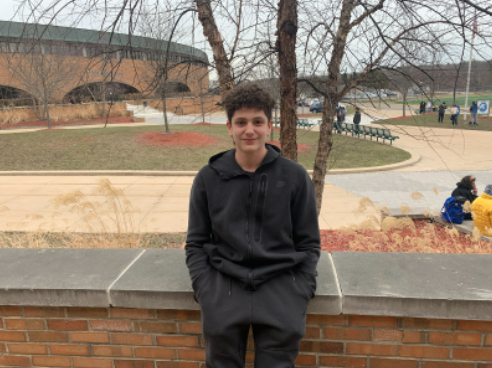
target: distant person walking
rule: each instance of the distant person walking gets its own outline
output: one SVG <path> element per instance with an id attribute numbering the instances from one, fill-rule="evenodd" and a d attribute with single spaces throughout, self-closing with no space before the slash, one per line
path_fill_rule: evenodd
<path id="1" fill-rule="evenodd" d="M 425 102 L 423 101 L 421 101 L 420 106 L 419 112 L 420 114 L 424 114 L 425 112 Z"/>
<path id="2" fill-rule="evenodd" d="M 446 106 L 445 102 L 443 102 L 438 108 L 438 123 L 443 123 L 444 115 L 445 114 Z"/>
<path id="3" fill-rule="evenodd" d="M 476 102 L 474 101 L 473 101 L 469 111 L 470 111 L 471 118 L 470 125 L 478 125 L 477 121 L 477 117 L 478 107 Z"/>
<path id="4" fill-rule="evenodd" d="M 355 130 L 357 134 L 358 137 L 359 135 L 359 125 L 361 121 L 361 117 L 360 110 L 358 107 L 356 107 L 355 112 L 353 119 L 353 124 L 355 124 Z"/>
<path id="5" fill-rule="evenodd" d="M 457 125 L 458 123 L 458 117 L 457 119 L 458 113 L 458 109 L 456 103 L 454 103 L 450 110 L 451 115 L 450 119 L 452 123 L 452 125 Z"/>
<path id="6" fill-rule="evenodd" d="M 427 111 L 428 113 L 432 112 L 432 102 L 429 100 L 427 104 Z"/>

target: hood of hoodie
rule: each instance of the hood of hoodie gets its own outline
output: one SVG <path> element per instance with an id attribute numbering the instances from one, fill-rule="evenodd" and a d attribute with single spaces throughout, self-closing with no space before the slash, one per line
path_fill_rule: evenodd
<path id="1" fill-rule="evenodd" d="M 244 175 L 246 173 L 239 165 L 235 159 L 235 155 L 236 149 L 231 149 L 231 150 L 219 153 L 215 155 L 210 158 L 209 163 L 210 167 L 217 172 L 219 176 L 223 179 L 229 179 L 236 176 L 240 175 Z M 277 147 L 271 144 L 265 143 L 267 149 L 267 153 L 260 165 L 260 167 L 268 164 L 276 160 L 281 154 L 281 150 Z"/>

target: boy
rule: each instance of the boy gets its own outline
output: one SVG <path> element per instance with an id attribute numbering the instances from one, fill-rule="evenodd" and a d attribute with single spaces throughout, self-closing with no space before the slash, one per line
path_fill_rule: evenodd
<path id="1" fill-rule="evenodd" d="M 270 368 L 293 367 L 305 329 L 306 310 L 310 299 L 314 297 L 316 286 L 316 267 L 320 252 L 320 239 L 313 183 L 303 167 L 281 156 L 279 148 L 265 143 L 272 125 L 271 114 L 275 100 L 257 84 L 239 85 L 227 95 L 223 102 L 228 117 L 227 128 L 236 148 L 211 157 L 208 165 L 202 168 L 195 178 L 191 192 L 188 231 L 186 243 L 187 264 L 192 281 L 195 299 L 200 305 L 206 349 L 206 368 L 244 368 L 248 332 L 252 325 L 255 347 L 255 368 Z"/>

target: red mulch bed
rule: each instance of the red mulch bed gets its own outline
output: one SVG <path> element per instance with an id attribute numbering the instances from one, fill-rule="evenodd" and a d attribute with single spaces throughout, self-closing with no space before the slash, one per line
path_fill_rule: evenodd
<path id="1" fill-rule="evenodd" d="M 106 122 L 106 118 L 102 117 L 103 118 L 98 118 L 87 120 L 61 121 L 55 122 L 51 122 L 51 126 L 60 126 L 83 125 L 98 124 Z M 15 124 L 0 124 L 0 129 L 11 129 L 29 127 L 46 127 L 49 123 L 46 121 L 30 121 L 26 122 L 22 122 Z M 134 122 L 132 117 L 112 117 L 108 118 L 108 124 L 128 123 L 132 123 Z"/>
<path id="2" fill-rule="evenodd" d="M 167 134 L 160 132 L 150 132 L 135 136 L 137 141 L 146 145 L 155 146 L 176 146 L 193 147 L 206 146 L 216 144 L 218 140 L 210 136 L 204 134 L 189 132 L 175 132 Z"/>
<path id="3" fill-rule="evenodd" d="M 305 152 L 311 148 L 307 145 L 298 143 L 297 146 L 299 154 L 300 153 Z M 280 141 L 276 140 L 274 141 L 269 141 L 265 142 L 276 146 L 279 148 L 281 148 L 280 143 Z"/>
<path id="4" fill-rule="evenodd" d="M 435 232 L 435 236 L 430 237 L 431 242 L 423 246 L 426 231 L 425 228 L 429 223 L 428 221 L 414 221 L 416 232 L 415 234 L 411 228 L 407 227 L 403 229 L 394 229 L 386 231 L 362 230 L 349 231 L 339 230 L 321 230 L 321 249 L 329 252 L 334 251 L 386 252 L 409 252 L 428 253 L 432 252 L 443 253 L 492 253 L 492 243 L 485 241 L 487 240 L 474 241 L 471 237 L 461 233 L 457 235 L 452 235 L 447 232 L 446 227 L 436 223 L 431 224 Z M 398 244 L 391 236 L 401 237 L 403 241 L 402 244 Z"/>

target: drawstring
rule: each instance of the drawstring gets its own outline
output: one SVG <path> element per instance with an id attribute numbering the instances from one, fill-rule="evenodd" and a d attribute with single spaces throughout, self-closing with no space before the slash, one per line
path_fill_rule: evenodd
<path id="1" fill-rule="evenodd" d="M 231 292 L 232 288 L 232 279 L 233 278 L 229 277 L 229 296 L 233 295 L 232 294 L 232 290 Z"/>
<path id="2" fill-rule="evenodd" d="M 291 268 L 289 271 L 293 279 L 293 281 L 296 281 L 294 272 Z"/>

